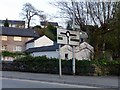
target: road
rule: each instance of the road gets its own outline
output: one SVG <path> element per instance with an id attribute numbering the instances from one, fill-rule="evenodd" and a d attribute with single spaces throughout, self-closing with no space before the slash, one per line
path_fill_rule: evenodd
<path id="1" fill-rule="evenodd" d="M 79 85 L 65 84 L 60 83 L 46 82 L 41 81 L 29 80 L 21 79 L 7 78 L 2 78 L 2 88 L 97 88 L 95 87 L 87 86 Z"/>

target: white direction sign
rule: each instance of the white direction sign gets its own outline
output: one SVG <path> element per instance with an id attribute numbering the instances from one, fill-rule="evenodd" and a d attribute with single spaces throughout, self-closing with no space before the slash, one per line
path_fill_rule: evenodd
<path id="1" fill-rule="evenodd" d="M 80 38 L 79 34 L 80 36 L 79 31 L 74 31 L 63 29 L 57 29 L 57 43 L 62 44 L 76 45 L 79 45 Z"/>

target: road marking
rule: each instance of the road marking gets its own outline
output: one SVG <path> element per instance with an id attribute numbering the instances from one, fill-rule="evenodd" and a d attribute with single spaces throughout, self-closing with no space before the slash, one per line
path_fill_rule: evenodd
<path id="1" fill-rule="evenodd" d="M 85 86 L 85 85 L 62 84 L 62 83 L 56 83 L 56 82 L 45 82 L 45 81 L 26 80 L 26 79 L 15 79 L 15 78 L 2 78 L 2 79 L 6 79 L 6 80 L 16 80 L 16 81 L 34 82 L 35 83 L 51 84 L 52 85 L 70 86 L 70 87 L 75 87 L 75 88 L 98 88 L 99 87 Z M 1 79 L 1 78 L 0 78 Z"/>

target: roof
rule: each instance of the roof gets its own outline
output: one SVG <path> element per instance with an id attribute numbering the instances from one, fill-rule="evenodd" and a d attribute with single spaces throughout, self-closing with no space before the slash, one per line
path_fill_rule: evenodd
<path id="1" fill-rule="evenodd" d="M 36 37 L 26 42 L 26 44 L 29 43 L 33 42 L 39 38 L 41 37 Z"/>
<path id="2" fill-rule="evenodd" d="M 30 48 L 24 52 L 30 53 L 37 52 L 52 51 L 57 51 L 55 50 L 59 48 L 58 44 L 54 43 L 56 44 L 50 46 L 46 46 L 40 47 Z"/>
<path id="3" fill-rule="evenodd" d="M 2 27 L 2 29 L 0 29 L 0 32 L 2 32 L 2 35 L 11 36 L 18 36 L 31 37 L 37 37 L 40 36 L 36 33 L 35 32 L 33 29 L 27 29 L 23 28 L 25 29 L 20 28 L 6 27 Z"/>
<path id="4" fill-rule="evenodd" d="M 46 35 L 42 35 L 38 37 L 36 37 L 26 42 L 25 44 L 33 42 L 38 39 Z M 48 38 L 47 35 L 46 37 Z M 50 38 L 50 40 L 51 40 L 51 39 Z"/>
<path id="5" fill-rule="evenodd" d="M 86 42 L 84 42 L 80 44 L 81 49 L 82 48 L 86 48 L 86 47 L 90 49 L 91 50 L 94 48 L 89 44 Z"/>
<path id="6" fill-rule="evenodd" d="M 57 22 L 40 22 L 41 25 L 46 26 L 46 23 L 47 23 L 54 26 L 58 26 L 58 23 Z"/>
<path id="7" fill-rule="evenodd" d="M 25 21 L 17 20 L 7 20 L 9 24 L 24 24 L 25 26 Z M 0 20 L 1 23 L 5 23 L 6 20 Z"/>

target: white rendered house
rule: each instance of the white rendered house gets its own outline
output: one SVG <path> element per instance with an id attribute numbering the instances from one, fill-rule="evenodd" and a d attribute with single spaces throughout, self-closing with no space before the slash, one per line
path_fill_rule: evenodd
<path id="1" fill-rule="evenodd" d="M 39 47 L 45 46 L 49 46 L 54 44 L 54 42 L 46 36 L 45 35 L 38 38 L 35 38 L 27 42 L 26 43 L 26 50 L 30 48 Z"/>
<path id="2" fill-rule="evenodd" d="M 94 52 L 94 51 L 93 47 L 86 42 L 84 42 L 79 45 L 80 46 L 75 47 L 75 58 L 78 60 L 90 60 Z M 62 59 L 72 59 L 73 57 L 73 51 L 72 47 L 68 45 L 63 45 L 65 46 L 62 46 L 60 50 L 60 54 Z"/>
<path id="3" fill-rule="evenodd" d="M 46 36 L 42 36 L 44 37 L 41 37 L 35 40 L 31 43 L 32 42 L 28 42 L 26 45 L 27 45 L 26 50 L 26 52 L 28 52 L 33 56 L 47 56 L 49 58 L 59 58 L 59 45 L 56 43 L 55 43 L 47 37 Z M 91 53 L 92 54 L 94 50 L 93 47 L 86 42 L 84 42 L 79 45 L 80 46 L 75 47 L 75 58 L 78 60 L 90 60 L 91 57 Z M 73 52 L 71 51 L 73 51 L 71 46 L 67 45 L 62 45 L 60 49 L 60 53 L 61 59 L 67 59 L 65 60 L 70 59 L 72 59 L 73 56 Z"/>

